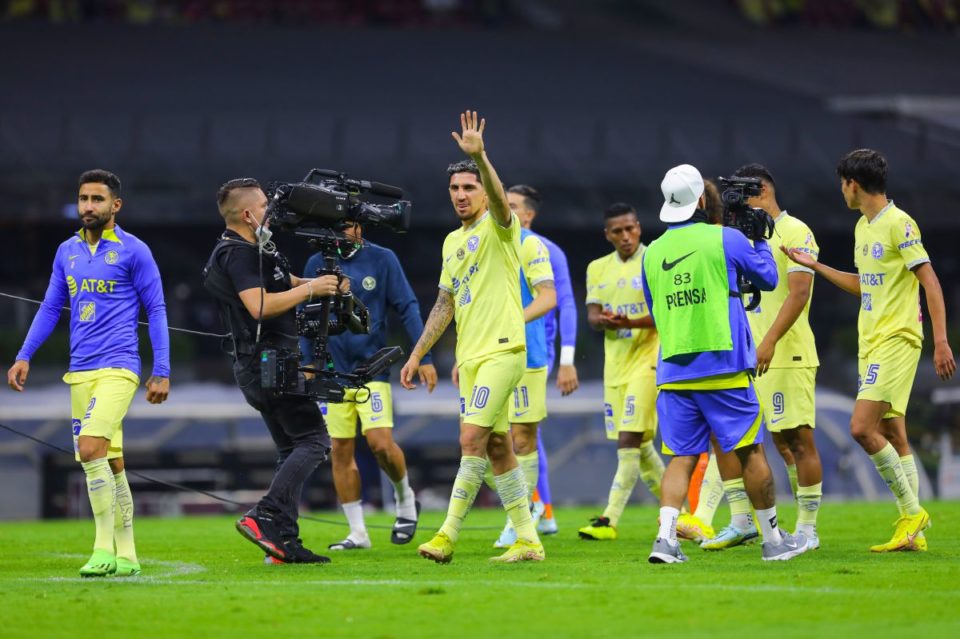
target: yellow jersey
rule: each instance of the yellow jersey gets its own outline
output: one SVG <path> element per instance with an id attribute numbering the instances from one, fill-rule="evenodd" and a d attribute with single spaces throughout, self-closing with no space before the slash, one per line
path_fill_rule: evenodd
<path id="1" fill-rule="evenodd" d="M 458 363 L 504 351 L 524 350 L 525 346 L 525 328 L 520 291 L 520 246 L 521 224 L 514 214 L 509 228 L 502 227 L 490 213 L 486 212 L 469 227 L 462 227 L 448 234 L 444 242 L 442 252 L 442 268 L 439 286 L 453 295 L 457 335 L 456 358 Z"/>
<path id="2" fill-rule="evenodd" d="M 813 275 L 813 271 L 792 261 L 780 250 L 780 246 L 797 250 L 818 258 L 819 248 L 811 231 L 805 223 L 783 211 L 775 220 L 775 232 L 770 242 L 778 272 L 778 284 L 774 290 L 762 293 L 760 307 L 746 314 L 755 343 L 759 344 L 772 326 L 789 293 L 788 273 L 801 272 Z M 814 336 L 809 323 L 809 312 L 812 295 L 811 283 L 811 295 L 796 321 L 778 342 L 770 368 L 799 368 L 819 366 Z"/>
<path id="3" fill-rule="evenodd" d="M 931 261 L 922 244 L 920 231 L 915 221 L 891 201 L 871 222 L 864 216 L 858 221 L 855 232 L 855 248 L 854 257 L 859 277 L 861 300 L 858 323 L 859 341 L 859 357 L 864 358 L 888 338 L 900 336 L 919 348 L 923 338 L 918 279 L 911 271 L 918 266 Z"/>
<path id="4" fill-rule="evenodd" d="M 600 304 L 604 310 L 625 315 L 632 319 L 645 317 L 650 314 L 643 296 L 641 273 L 645 245 L 640 244 L 637 251 L 624 262 L 616 251 L 591 262 L 587 269 L 587 285 L 586 304 Z M 614 386 L 626 383 L 638 375 L 655 375 L 659 346 L 659 339 L 656 329 L 643 329 L 604 330 L 604 385 Z"/>

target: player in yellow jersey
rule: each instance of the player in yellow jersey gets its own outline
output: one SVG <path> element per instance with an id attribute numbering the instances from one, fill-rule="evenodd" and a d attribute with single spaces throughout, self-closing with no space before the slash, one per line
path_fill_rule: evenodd
<path id="1" fill-rule="evenodd" d="M 895 496 L 900 514 L 894 535 L 889 542 L 871 547 L 874 552 L 927 549 L 922 532 L 931 519 L 918 500 L 918 475 L 906 436 L 905 415 L 919 359 L 923 335 L 918 286 L 923 285 L 934 334 L 934 366 L 939 377 L 945 381 L 954 375 L 957 366 L 946 336 L 946 313 L 941 286 L 922 243 L 920 231 L 915 221 L 886 197 L 887 161 L 877 150 L 861 149 L 844 155 L 838 166 L 842 194 L 848 207 L 863 214 L 856 225 L 854 259 L 858 273 L 842 272 L 820 263 L 811 255 L 793 248 L 785 250 L 794 261 L 817 272 L 845 291 L 861 298 L 858 324 L 859 342 L 859 374 L 857 399 L 851 421 L 851 434 L 869 455 L 886 483 Z"/>
<path id="2" fill-rule="evenodd" d="M 486 154 L 482 137 L 486 122 L 470 111 L 461 114 L 462 134 L 451 133 L 461 149 L 470 159 L 449 166 L 449 194 L 462 227 L 450 233 L 443 244 L 439 295 L 419 339 L 401 373 L 401 384 L 408 389 L 413 388 L 420 361 L 454 318 L 457 329 L 456 360 L 459 366 L 461 463 L 452 491 L 447 517 L 435 537 L 418 547 L 419 555 L 443 564 L 450 561 L 464 520 L 482 484 L 488 458 L 493 470 L 497 491 L 517 533 L 517 542 L 494 561 L 507 562 L 545 559 L 545 555 L 531 516 L 527 486 L 513 450 L 509 424 L 514 390 L 523 376 L 526 365 L 525 326 L 520 287 L 520 222 L 510 210 L 502 184 Z"/>
<path id="3" fill-rule="evenodd" d="M 785 463 L 793 494 L 798 503 L 797 532 L 803 533 L 809 550 L 819 548 L 816 521 L 822 495 L 822 467 L 813 434 L 815 423 L 815 378 L 819 363 L 813 334 L 808 319 L 812 289 L 813 271 L 790 260 L 783 251 L 774 253 L 778 274 L 778 285 L 774 290 L 763 293 L 760 305 L 747 315 L 757 350 L 756 389 L 773 440 Z M 748 200 L 748 205 L 764 209 L 775 221 L 775 231 L 771 241 L 817 258 L 819 250 L 813 234 L 807 225 L 780 208 L 776 195 L 776 184 L 769 170 L 760 164 L 749 164 L 737 169 L 735 176 L 760 179 L 761 194 Z M 736 456 L 720 452 L 720 470 L 731 511 L 731 523 L 716 536 L 701 545 L 707 550 L 718 550 L 740 543 L 758 535 L 746 495 L 739 463 Z M 732 466 L 732 476 L 724 472 Z"/>
<path id="4" fill-rule="evenodd" d="M 636 483 L 640 477 L 658 499 L 664 465 L 653 444 L 657 426 L 656 403 L 657 391 L 655 379 L 659 340 L 643 296 L 641 276 L 644 245 L 640 242 L 641 228 L 634 207 L 624 203 L 614 203 L 605 212 L 605 237 L 615 247 L 615 251 L 590 263 L 587 270 L 587 289 L 586 302 L 590 327 L 604 331 L 604 423 L 608 439 L 617 441 L 618 464 L 604 513 L 579 530 L 580 538 L 590 540 L 611 540 L 617 538 L 616 527 Z"/>

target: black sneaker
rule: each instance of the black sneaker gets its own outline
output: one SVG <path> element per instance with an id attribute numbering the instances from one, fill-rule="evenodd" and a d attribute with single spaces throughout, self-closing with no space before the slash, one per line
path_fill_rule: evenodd
<path id="1" fill-rule="evenodd" d="M 281 536 L 278 531 L 272 515 L 259 509 L 253 509 L 236 522 L 236 528 L 240 534 L 259 547 L 270 556 L 283 561 L 287 560 L 284 546 L 280 540 Z"/>
<path id="2" fill-rule="evenodd" d="M 283 546 L 285 553 L 284 563 L 299 563 L 322 564 L 331 563 L 331 558 L 316 554 L 303 546 L 300 539 L 293 538 L 285 540 Z"/>

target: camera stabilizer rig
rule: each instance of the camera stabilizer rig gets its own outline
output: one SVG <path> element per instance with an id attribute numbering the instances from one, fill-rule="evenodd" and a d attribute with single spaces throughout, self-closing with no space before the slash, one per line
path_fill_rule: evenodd
<path id="1" fill-rule="evenodd" d="M 267 216 L 271 225 L 282 230 L 292 230 L 295 235 L 307 238 L 312 248 L 321 253 L 324 263 L 312 276 L 335 275 L 341 282 L 344 276 L 338 262 L 342 246 L 354 243 L 341 232 L 350 225 L 385 228 L 400 233 L 408 230 L 411 204 L 403 199 L 402 189 L 380 183 L 350 179 L 344 173 L 313 168 L 300 183 L 274 184 L 270 186 Z M 265 349 L 260 353 L 261 385 L 264 389 L 281 395 L 308 397 L 317 401 L 344 402 L 347 389 L 362 389 L 405 355 L 400 347 L 385 347 L 363 362 L 351 373 L 336 371 L 327 347 L 329 336 L 349 331 L 356 334 L 368 333 L 370 325 L 369 310 L 350 292 L 337 294 L 303 306 L 297 313 L 297 333 L 313 342 L 314 367 L 301 367 L 299 354 L 285 350 Z M 388 205 L 363 201 L 358 197 L 363 193 L 399 200 Z M 304 379 L 300 372 L 312 374 L 312 379 Z M 354 401 L 365 401 L 369 396 L 359 400 L 357 392 Z"/>
<path id="2" fill-rule="evenodd" d="M 723 216 L 723 225 L 737 229 L 751 241 L 771 239 L 775 226 L 773 220 L 765 210 L 747 205 L 747 199 L 760 195 L 763 184 L 759 178 L 740 177 L 719 177 L 718 181 L 723 188 L 721 195 L 724 209 Z M 761 290 L 741 275 L 738 285 L 740 296 L 750 295 L 750 301 L 745 305 L 745 310 L 752 311 L 759 307 L 761 299 Z"/>

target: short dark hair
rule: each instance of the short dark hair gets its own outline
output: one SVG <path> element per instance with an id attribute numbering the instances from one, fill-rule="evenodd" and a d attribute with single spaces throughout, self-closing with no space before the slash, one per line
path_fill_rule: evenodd
<path id="1" fill-rule="evenodd" d="M 607 207 L 604 212 L 604 219 L 606 220 L 626 214 L 632 214 L 636 215 L 636 209 L 630 204 L 623 202 L 615 202 Z"/>
<path id="2" fill-rule="evenodd" d="M 775 190 L 776 186 L 774 178 L 768 169 L 764 166 L 758 163 L 750 163 L 740 167 L 735 171 L 734 176 L 739 177 L 758 178 L 770 184 Z"/>
<path id="3" fill-rule="evenodd" d="M 121 192 L 121 183 L 119 178 L 111 172 L 101 169 L 94 169 L 83 172 L 78 179 L 78 187 L 82 186 L 89 183 L 98 183 L 103 184 L 107 187 L 114 198 L 120 198 Z"/>
<path id="4" fill-rule="evenodd" d="M 524 198 L 524 203 L 526 207 L 539 215 L 542 205 L 542 198 L 538 190 L 528 185 L 519 184 L 510 187 L 506 192 L 517 194 Z"/>
<path id="5" fill-rule="evenodd" d="M 257 180 L 253 178 L 236 178 L 228 181 L 221 185 L 217 193 L 217 198 L 218 206 L 222 207 L 225 202 L 234 190 L 250 188 L 262 188 Z"/>
<path id="6" fill-rule="evenodd" d="M 719 190 L 715 182 L 709 179 L 704 179 L 704 186 L 705 210 L 710 224 L 718 224 L 722 223 L 723 217 L 723 205 Z"/>
<path id="7" fill-rule="evenodd" d="M 482 179 L 479 168 L 475 161 L 471 159 L 472 160 L 462 160 L 448 165 L 447 170 L 448 176 L 452 176 L 457 173 L 470 173 L 476 176 L 478 181 L 482 183 Z"/>
<path id="8" fill-rule="evenodd" d="M 870 194 L 881 194 L 886 192 L 886 184 L 888 168 L 887 161 L 881 153 L 871 149 L 859 149 L 847 153 L 840 161 L 837 167 L 837 175 L 844 180 L 852 180 L 857 182 L 863 190 Z"/>

